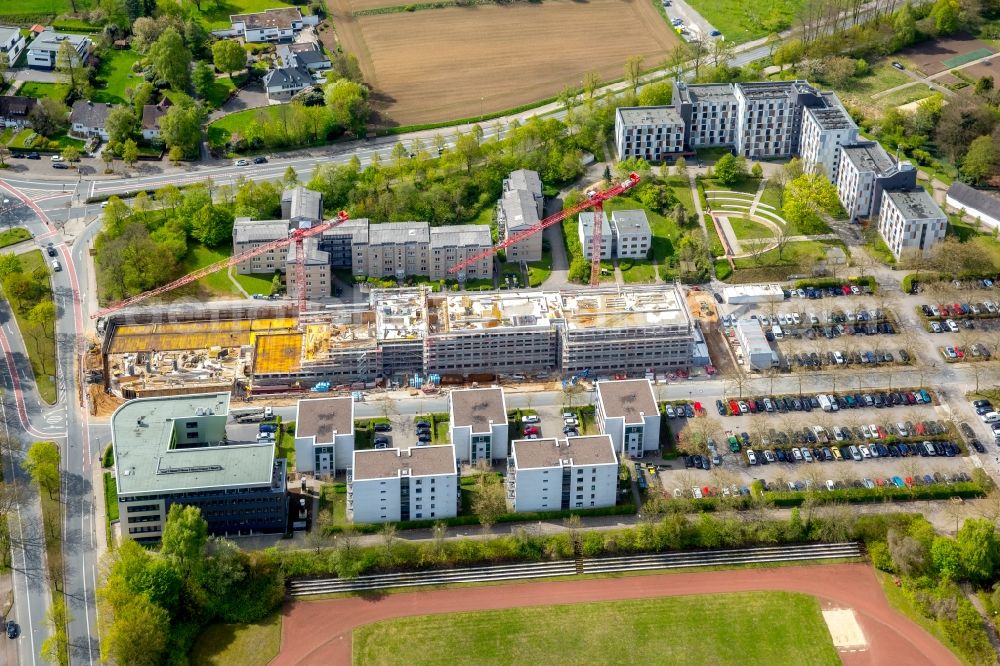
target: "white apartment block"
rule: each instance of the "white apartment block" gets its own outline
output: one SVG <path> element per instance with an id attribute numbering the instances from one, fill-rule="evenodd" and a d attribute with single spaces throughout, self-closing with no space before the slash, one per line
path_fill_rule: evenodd
<path id="1" fill-rule="evenodd" d="M 821 170 L 829 180 L 836 182 L 841 154 L 840 146 L 857 143 L 858 139 L 858 127 L 832 94 L 828 96 L 835 102 L 827 107 L 808 107 L 804 109 L 800 145 L 800 154 L 806 171 L 813 173 Z"/>
<path id="2" fill-rule="evenodd" d="M 619 159 L 638 157 L 651 162 L 659 162 L 677 155 L 683 151 L 685 132 L 685 124 L 678 110 L 672 106 L 651 106 L 649 107 L 620 107 L 616 110 L 615 121 L 615 143 Z"/>
<path id="3" fill-rule="evenodd" d="M 797 152 L 803 104 L 799 97 L 800 87 L 818 98 L 818 94 L 804 82 L 768 82 L 737 84 L 734 89 L 737 102 L 738 118 L 735 141 L 737 152 L 750 160 L 789 156 Z"/>
<path id="4" fill-rule="evenodd" d="M 537 224 L 543 216 L 543 203 L 542 184 L 537 172 L 525 169 L 513 171 L 503 182 L 503 193 L 497 203 L 496 215 L 498 227 L 501 236 L 506 239 Z M 542 233 L 537 233 L 507 248 L 506 253 L 508 260 L 518 262 L 524 261 L 531 262 L 540 260 L 542 256 Z"/>
<path id="5" fill-rule="evenodd" d="M 652 239 L 652 232 L 646 214 L 644 210 L 618 210 L 611 213 L 612 249 L 615 258 L 632 258 L 645 259 L 651 247 Z"/>
<path id="6" fill-rule="evenodd" d="M 504 394 L 502 388 L 478 388 L 452 391 L 449 399 L 450 439 L 454 447 L 457 459 L 474 465 L 481 460 L 488 462 L 505 459 L 508 454 L 508 422 Z"/>
<path id="7" fill-rule="evenodd" d="M 737 116 L 738 110 L 733 84 L 700 84 L 692 85 L 678 80 L 674 85 L 673 96 L 673 104 L 679 111 L 687 127 L 686 143 L 691 148 L 735 145 L 735 129 L 738 122 Z"/>
<path id="8" fill-rule="evenodd" d="M 578 214 L 578 237 L 582 247 L 584 258 L 589 261 L 592 256 L 592 245 L 596 213 L 592 211 L 585 211 Z M 610 259 L 613 254 L 612 232 L 607 213 L 602 211 L 600 232 L 601 240 L 600 259 Z"/>
<path id="9" fill-rule="evenodd" d="M 86 56 L 92 41 L 85 35 L 59 33 L 47 29 L 31 41 L 28 47 L 26 64 L 30 67 L 35 67 L 45 69 L 54 69 L 57 63 L 57 56 L 60 46 L 65 42 L 70 43 L 82 61 Z"/>
<path id="10" fill-rule="evenodd" d="M 947 226 L 947 218 L 941 209 L 924 189 L 914 190 L 892 190 L 885 192 L 879 214 L 878 229 L 890 250 L 897 259 L 905 252 L 914 251 L 924 254 L 937 242 L 944 239 Z"/>
<path id="11" fill-rule="evenodd" d="M 882 192 L 889 189 L 914 189 L 916 185 L 916 170 L 907 161 L 897 164 L 877 142 L 863 142 L 852 145 L 841 146 L 841 156 L 835 180 L 839 198 L 851 222 L 877 214 L 881 207 Z"/>
<path id="12" fill-rule="evenodd" d="M 347 508 L 348 518 L 356 523 L 381 523 L 414 520 L 428 520 L 456 517 L 459 504 L 459 470 L 456 462 L 454 445 L 437 446 L 415 446 L 409 449 L 356 450 L 353 455 L 353 464 L 348 471 Z"/>
<path id="13" fill-rule="evenodd" d="M 646 452 L 657 451 L 659 447 L 660 423 L 661 417 L 651 383 L 646 379 L 615 381 L 598 381 L 597 386 L 597 400 L 596 419 L 602 433 L 610 436 L 616 452 L 623 456 L 627 455 L 634 458 L 643 457 Z"/>
<path id="14" fill-rule="evenodd" d="M 351 465 L 355 446 L 354 421 L 354 400 L 350 396 L 300 400 L 296 406 L 295 433 L 296 472 L 311 473 L 316 478 L 330 478 L 339 470 L 343 470 Z"/>
<path id="15" fill-rule="evenodd" d="M 571 437 L 564 440 L 551 438 L 532 440 L 518 440 L 513 443 L 506 476 L 508 504 L 514 512 L 547 511 L 596 508 L 614 506 L 616 502 L 618 461 L 609 435 Z"/>
<path id="16" fill-rule="evenodd" d="M 0 26 L 0 54 L 6 55 L 7 61 L 7 68 L 14 67 L 18 59 L 26 44 L 25 40 L 18 27 Z"/>

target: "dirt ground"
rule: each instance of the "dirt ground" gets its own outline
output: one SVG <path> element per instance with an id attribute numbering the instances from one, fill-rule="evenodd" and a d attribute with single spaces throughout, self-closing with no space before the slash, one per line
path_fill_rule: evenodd
<path id="1" fill-rule="evenodd" d="M 91 415 L 102 417 L 110 416 L 124 401 L 105 392 L 100 384 L 92 384 L 88 387 L 90 411 Z"/>
<path id="2" fill-rule="evenodd" d="M 850 666 L 887 664 L 932 665 L 959 664 L 958 659 L 918 625 L 890 607 L 871 566 L 859 564 L 841 564 L 641 576 L 616 578 L 514 584 L 347 598 L 289 604 L 283 612 L 281 653 L 271 662 L 273 666 L 351 664 L 353 628 L 381 620 L 409 616 L 531 606 L 697 594 L 717 594 L 740 591 L 781 590 L 816 595 L 823 609 L 852 609 L 869 645 L 840 651 L 842 662 Z"/>
<path id="3" fill-rule="evenodd" d="M 701 320 L 706 324 L 714 324 L 718 322 L 718 314 L 715 301 L 709 292 L 701 291 L 689 291 L 686 298 L 688 308 L 694 318 Z"/>
<path id="4" fill-rule="evenodd" d="M 977 80 L 984 76 L 989 76 L 993 78 L 995 87 L 1000 84 L 1000 54 L 990 59 L 974 65 L 971 65 L 961 70 L 963 74 L 972 79 Z M 974 95 L 974 86 L 967 86 L 963 91 L 967 90 Z"/>
<path id="5" fill-rule="evenodd" d="M 331 17 L 344 50 L 356 54 L 366 79 L 374 87 L 373 105 L 379 112 L 379 124 L 391 126 L 463 118 L 505 109 L 555 95 L 566 86 L 578 87 L 586 71 L 597 71 L 604 80 L 621 78 L 625 59 L 634 55 L 644 56 L 648 67 L 662 60 L 678 39 L 649 0 L 592 0 L 582 3 L 571 0 L 548 0 L 539 4 L 488 5 L 462 8 L 457 7 L 361 17 L 353 17 L 351 0 L 328 0 Z M 588 26 L 599 26 L 596 32 Z"/>
<path id="6" fill-rule="evenodd" d="M 950 68 L 945 65 L 944 61 L 969 52 L 980 49 L 987 49 L 992 52 L 996 52 L 990 45 L 968 35 L 957 35 L 949 38 L 940 38 L 927 41 L 899 52 L 899 55 L 908 60 L 918 69 L 926 75 L 935 74 Z"/>

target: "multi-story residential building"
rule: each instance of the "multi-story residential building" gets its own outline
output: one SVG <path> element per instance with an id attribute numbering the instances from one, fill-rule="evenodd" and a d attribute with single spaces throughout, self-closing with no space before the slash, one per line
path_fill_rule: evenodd
<path id="1" fill-rule="evenodd" d="M 620 107 L 616 110 L 615 121 L 615 143 L 619 159 L 638 157 L 651 162 L 660 162 L 677 156 L 684 150 L 685 124 L 678 110 L 672 106 L 650 106 L 648 107 Z"/>
<path id="2" fill-rule="evenodd" d="M 35 67 L 45 69 L 52 69 L 56 67 L 59 48 L 65 42 L 69 42 L 77 54 L 81 61 L 85 61 L 92 42 L 89 37 L 85 35 L 59 33 L 49 30 L 45 30 L 31 41 L 28 47 L 26 63 L 30 67 Z"/>
<path id="3" fill-rule="evenodd" d="M 279 239 L 288 237 L 290 232 L 288 222 L 284 220 L 255 221 L 245 217 L 240 217 L 235 220 L 233 228 L 233 253 L 237 254 L 250 250 Z M 288 246 L 273 249 L 236 265 L 236 271 L 240 274 L 261 274 L 268 273 L 272 274 L 276 271 L 284 271 L 287 260 Z"/>
<path id="4" fill-rule="evenodd" d="M 738 122 L 737 116 L 738 110 L 733 84 L 691 84 L 678 80 L 674 85 L 672 102 L 679 112 L 685 124 L 686 130 L 686 145 L 692 149 L 703 147 L 728 146 L 735 145 L 735 129 Z"/>
<path id="5" fill-rule="evenodd" d="M 287 67 L 302 66 L 311 72 L 328 70 L 332 65 L 328 57 L 324 54 L 320 45 L 315 42 L 301 42 L 303 43 L 282 44 L 277 47 L 277 55 L 282 66 Z"/>
<path id="6" fill-rule="evenodd" d="M 916 188 L 916 171 L 909 162 L 896 163 L 877 142 L 862 142 L 852 145 L 841 146 L 841 158 L 836 176 L 836 182 L 839 198 L 852 223 L 880 212 L 883 192 L 890 189 L 912 190 Z"/>
<path id="7" fill-rule="evenodd" d="M 454 445 L 438 446 L 415 446 L 409 449 L 355 450 L 352 468 L 348 470 L 347 511 L 349 519 L 356 523 L 380 523 L 413 520 L 450 518 L 456 516 L 460 502 L 459 474 Z"/>
<path id="8" fill-rule="evenodd" d="M 652 232 L 646 214 L 644 210 L 618 210 L 611 213 L 612 244 L 614 256 L 618 258 L 646 258 L 652 244 Z"/>
<path id="9" fill-rule="evenodd" d="M 897 260 L 902 254 L 913 252 L 923 255 L 937 242 L 944 239 L 947 227 L 947 217 L 929 194 L 922 187 L 914 190 L 887 190 L 882 198 L 878 224 L 878 231 Z"/>
<path id="10" fill-rule="evenodd" d="M 805 81 L 761 82 L 735 84 L 734 91 L 737 103 L 738 123 L 736 127 L 735 146 L 737 153 L 751 159 L 759 159 L 789 156 L 798 153 L 803 110 L 807 106 L 823 106 L 824 102 L 818 92 Z"/>
<path id="11" fill-rule="evenodd" d="M 301 31 L 306 25 L 318 25 L 319 17 L 314 15 L 304 16 L 296 7 L 282 7 L 269 9 L 261 12 L 230 16 L 231 29 L 227 31 L 218 31 L 225 36 L 234 36 L 243 37 L 245 42 L 250 43 L 292 41 L 297 33 Z"/>
<path id="12" fill-rule="evenodd" d="M 301 185 L 283 190 L 280 202 L 281 206 L 282 218 L 297 223 L 305 222 L 315 224 L 322 221 L 324 209 L 322 193 L 307 188 Z"/>
<path id="13" fill-rule="evenodd" d="M 448 272 L 451 267 L 472 257 L 492 246 L 492 239 L 489 227 L 485 225 L 453 225 L 444 227 L 434 227 L 430 228 L 428 255 L 430 260 L 429 277 L 433 280 L 447 279 L 470 280 L 491 278 L 493 274 L 493 256 L 485 256 L 453 275 Z"/>
<path id="14" fill-rule="evenodd" d="M 229 393 L 204 393 L 191 395 L 137 399 L 124 403 L 111 417 L 111 428 L 122 536 L 139 541 L 154 541 L 160 538 L 171 504 L 193 505 L 200 508 L 212 535 L 233 535 L 284 531 L 287 527 L 286 460 L 275 458 L 274 441 L 239 441 L 227 431 Z"/>
<path id="15" fill-rule="evenodd" d="M 330 478 L 339 470 L 343 470 L 351 465 L 355 446 L 354 421 L 354 400 L 350 397 L 327 398 L 300 400 L 296 406 L 295 433 L 296 473 L 312 473 L 317 478 Z"/>
<path id="16" fill-rule="evenodd" d="M 314 238 L 305 238 L 302 248 L 305 255 L 304 270 L 306 285 L 306 298 L 312 300 L 331 297 L 333 284 L 332 279 L 332 271 L 328 253 L 318 249 L 318 240 Z M 284 270 L 286 281 L 286 290 L 288 294 L 295 295 L 299 294 L 297 281 L 298 277 L 296 264 L 297 246 L 293 243 L 287 246 L 286 259 Z"/>
<path id="17" fill-rule="evenodd" d="M 584 258 L 589 261 L 592 256 L 592 248 L 595 220 L 597 213 L 592 211 L 585 211 L 578 214 L 578 238 L 580 242 Z M 602 211 L 600 233 L 601 240 L 600 259 L 612 259 L 614 249 L 612 241 L 613 239 L 611 226 L 606 213 Z"/>
<path id="18" fill-rule="evenodd" d="M 597 381 L 597 398 L 596 421 L 602 433 L 609 436 L 616 452 L 623 456 L 642 457 L 648 452 L 657 451 L 659 447 L 660 425 L 661 418 L 656 400 L 650 381 L 645 379 L 615 381 Z"/>
<path id="19" fill-rule="evenodd" d="M 806 107 L 803 114 L 800 147 L 800 152 L 804 167 L 809 172 L 815 172 L 819 170 L 831 181 L 836 182 L 841 154 L 841 146 L 857 143 L 858 139 L 858 127 L 839 103 L 835 96 L 825 92 L 823 96 L 830 103 L 825 107 Z"/>
<path id="20" fill-rule="evenodd" d="M 562 440 L 552 438 L 513 441 L 506 477 L 508 505 L 515 512 L 552 511 L 586 508 L 610 507 L 616 505 L 618 464 L 611 437 L 606 435 L 572 437 Z"/>
<path id="21" fill-rule="evenodd" d="M 506 458 L 508 454 L 508 427 L 507 412 L 502 388 L 477 388 L 462 390 L 453 390 L 449 397 L 450 439 L 455 448 L 455 456 L 461 461 L 475 464 L 481 460 L 489 462 Z"/>
<path id="22" fill-rule="evenodd" d="M 7 26 L 0 26 L 0 55 L 6 56 L 6 68 L 14 67 L 26 44 L 24 37 L 21 33 L 19 28 Z"/>
<path id="23" fill-rule="evenodd" d="M 522 169 L 512 172 L 503 182 L 503 193 L 497 204 L 496 215 L 498 228 L 503 238 L 508 238 L 537 224 L 543 216 L 543 201 L 542 186 L 538 173 L 530 170 Z M 542 234 L 537 233 L 507 248 L 506 253 L 508 260 L 518 262 L 524 261 L 531 262 L 540 260 L 542 255 Z"/>

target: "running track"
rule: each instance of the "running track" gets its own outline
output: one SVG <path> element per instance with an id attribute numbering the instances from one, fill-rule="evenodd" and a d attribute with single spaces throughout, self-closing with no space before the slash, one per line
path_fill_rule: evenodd
<path id="1" fill-rule="evenodd" d="M 351 665 L 351 640 L 353 628 L 381 620 L 408 616 L 543 605 L 728 592 L 780 590 L 805 593 L 817 597 L 823 608 L 853 608 L 869 642 L 868 651 L 839 653 L 847 666 L 873 666 L 891 663 L 934 666 L 957 665 L 960 661 L 934 638 L 889 605 L 871 567 L 861 564 L 838 564 L 599 579 L 515 584 L 394 594 L 368 598 L 355 597 L 291 603 L 283 612 L 281 653 L 272 661 L 272 666 Z M 767 635 L 765 626 L 761 628 L 761 640 L 781 640 Z"/>

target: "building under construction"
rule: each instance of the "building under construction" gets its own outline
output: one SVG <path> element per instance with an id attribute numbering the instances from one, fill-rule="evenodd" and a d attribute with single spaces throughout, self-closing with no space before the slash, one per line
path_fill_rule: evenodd
<path id="1" fill-rule="evenodd" d="M 692 362 L 693 322 L 675 285 L 554 291 L 512 291 L 465 293 L 435 293 L 423 288 L 371 290 L 369 302 L 334 306 L 299 317 L 291 304 L 241 302 L 191 308 L 143 308 L 115 313 L 101 322 L 105 384 L 124 398 L 226 390 L 261 392 L 306 390 L 324 381 L 334 388 L 388 382 L 404 383 L 414 375 L 440 374 L 444 379 L 459 382 L 474 376 L 505 374 L 576 374 L 588 369 L 596 373 L 640 373 L 688 368 Z"/>

